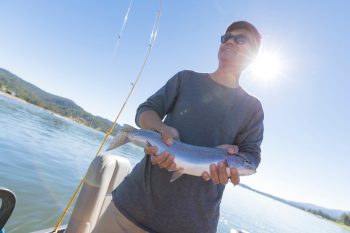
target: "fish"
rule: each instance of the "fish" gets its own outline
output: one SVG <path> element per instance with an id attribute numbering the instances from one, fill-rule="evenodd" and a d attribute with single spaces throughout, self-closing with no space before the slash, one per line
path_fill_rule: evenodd
<path id="1" fill-rule="evenodd" d="M 238 153 L 232 155 L 227 153 L 227 149 L 198 146 L 193 145 L 174 140 L 171 146 L 166 145 L 163 141 L 159 132 L 145 129 L 138 129 L 125 123 L 118 131 L 107 149 L 109 151 L 128 143 L 131 143 L 137 146 L 144 148 L 148 146 L 156 146 L 158 149 L 158 155 L 165 151 L 166 151 L 173 155 L 176 166 L 176 170 L 172 172 L 170 183 L 181 177 L 184 174 L 195 176 L 202 176 L 203 172 L 208 172 L 210 175 L 210 164 L 216 164 L 221 161 L 224 161 L 228 175 L 230 172 L 230 168 L 235 168 L 240 176 L 246 176 L 256 173 L 256 165 L 250 161 L 242 154 Z"/>

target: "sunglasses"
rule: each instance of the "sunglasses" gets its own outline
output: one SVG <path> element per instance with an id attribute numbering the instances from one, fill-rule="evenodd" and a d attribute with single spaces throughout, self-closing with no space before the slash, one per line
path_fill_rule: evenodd
<path id="1" fill-rule="evenodd" d="M 242 45 L 248 43 L 250 43 L 250 41 L 248 37 L 242 34 L 234 35 L 230 34 L 226 34 L 222 36 L 221 37 L 221 42 L 222 44 L 227 42 L 227 41 L 231 39 L 237 44 Z"/>

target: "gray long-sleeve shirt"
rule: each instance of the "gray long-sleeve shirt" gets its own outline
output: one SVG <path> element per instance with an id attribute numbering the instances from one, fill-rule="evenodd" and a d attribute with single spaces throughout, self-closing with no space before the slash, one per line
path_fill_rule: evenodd
<path id="1" fill-rule="evenodd" d="M 263 139 L 263 111 L 260 101 L 241 88 L 230 88 L 219 84 L 210 78 L 209 74 L 190 71 L 183 71 L 178 73 L 172 78 L 165 85 L 138 108 L 136 116 L 136 124 L 141 113 L 145 111 L 152 110 L 158 113 L 161 119 L 165 118 L 165 123 L 177 129 L 180 135 L 181 142 L 201 146 L 214 147 L 224 144 L 239 145 L 239 152 L 259 164 L 260 160 L 260 146 Z M 216 233 L 219 216 L 219 207 L 225 186 L 220 184 L 216 186 L 212 181 L 206 182 L 200 177 L 185 175 L 173 182 L 169 182 L 171 173 L 166 170 L 150 164 L 150 158 L 146 156 L 136 166 L 113 193 L 113 200 L 119 210 L 129 219 L 147 231 L 161 233 Z"/>

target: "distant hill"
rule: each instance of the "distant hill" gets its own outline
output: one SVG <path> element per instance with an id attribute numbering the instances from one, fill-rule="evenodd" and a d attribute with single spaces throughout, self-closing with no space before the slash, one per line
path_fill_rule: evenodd
<path id="1" fill-rule="evenodd" d="M 339 221 L 341 217 L 342 214 L 350 214 L 350 211 L 331 209 L 330 209 L 322 207 L 312 204 L 308 203 L 304 203 L 286 200 L 282 198 L 274 196 L 270 194 L 263 192 L 259 191 L 248 186 L 243 184 L 240 184 L 240 186 L 247 189 L 255 192 L 281 202 L 292 206 L 303 210 L 320 216 L 328 219 L 334 221 Z"/>
<path id="2" fill-rule="evenodd" d="M 107 119 L 94 115 L 86 111 L 71 100 L 66 98 L 54 95 L 46 92 L 34 85 L 30 83 L 25 81 L 17 76 L 8 71 L 4 69 L 0 68 L 0 90 L 18 98 L 22 99 L 29 103 L 33 104 L 53 112 L 60 115 L 71 119 L 79 123 L 83 124 L 87 126 L 106 133 L 113 123 Z M 115 129 L 112 134 L 115 134 L 116 129 L 121 126 L 116 125 Z"/>
<path id="3" fill-rule="evenodd" d="M 305 210 L 313 210 L 320 211 L 326 214 L 332 218 L 336 220 L 338 220 L 340 219 L 342 214 L 345 213 L 350 214 L 350 211 L 339 210 L 335 209 L 331 209 L 318 206 L 314 204 L 297 202 L 292 201 L 288 201 L 290 204 L 298 208 Z"/>

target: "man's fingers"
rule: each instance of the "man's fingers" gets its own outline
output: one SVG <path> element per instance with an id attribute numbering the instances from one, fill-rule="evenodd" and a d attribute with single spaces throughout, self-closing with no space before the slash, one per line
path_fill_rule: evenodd
<path id="1" fill-rule="evenodd" d="M 170 154 L 169 153 L 166 155 L 166 159 L 158 165 L 162 168 L 168 169 L 173 162 L 174 161 L 174 157 Z"/>
<path id="2" fill-rule="evenodd" d="M 230 146 L 225 149 L 227 149 L 227 153 L 230 154 L 235 154 L 239 152 L 239 149 L 237 145 L 230 145 Z"/>
<path id="3" fill-rule="evenodd" d="M 164 143 L 169 146 L 172 145 L 173 141 L 173 138 L 171 134 L 165 131 L 163 132 L 161 132 L 162 138 Z"/>
<path id="4" fill-rule="evenodd" d="M 169 167 L 168 170 L 171 171 L 176 171 L 176 163 L 172 162 Z"/>
<path id="5" fill-rule="evenodd" d="M 239 152 L 239 147 L 236 145 L 234 145 L 232 146 L 233 152 L 232 154 L 235 154 Z"/>
<path id="6" fill-rule="evenodd" d="M 179 139 L 179 135 L 178 131 L 174 128 L 169 126 L 165 126 L 161 128 L 160 131 L 163 141 L 167 146 L 171 146 L 173 144 L 173 140 L 176 139 L 176 140 Z"/>
<path id="7" fill-rule="evenodd" d="M 203 172 L 202 175 L 203 180 L 207 182 L 208 181 L 210 180 L 210 174 L 209 176 L 208 172 Z"/>
<path id="8" fill-rule="evenodd" d="M 144 153 L 150 155 L 156 155 L 158 151 L 158 148 L 155 146 L 148 146 L 144 148 Z"/>
<path id="9" fill-rule="evenodd" d="M 231 168 L 230 170 L 230 174 L 231 178 L 230 176 L 231 181 L 234 185 L 238 185 L 240 182 L 240 178 L 238 173 L 236 169 L 235 168 Z"/>
<path id="10" fill-rule="evenodd" d="M 212 180 L 215 184 L 218 184 L 219 183 L 219 179 L 217 171 L 217 168 L 215 164 L 211 164 L 210 167 L 210 176 Z"/>
<path id="11" fill-rule="evenodd" d="M 153 165 L 157 164 L 161 164 L 163 162 L 167 159 L 167 156 L 169 153 L 165 151 L 159 155 L 152 156 L 152 160 L 151 161 Z"/>
<path id="12" fill-rule="evenodd" d="M 222 184 L 227 184 L 228 182 L 228 177 L 225 164 L 223 162 L 219 162 L 218 165 L 218 172 L 219 182 Z"/>
<path id="13" fill-rule="evenodd" d="M 239 147 L 237 145 L 223 144 L 224 145 L 220 145 L 216 147 L 219 148 L 226 149 L 228 154 L 235 154 L 239 152 Z"/>

